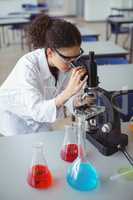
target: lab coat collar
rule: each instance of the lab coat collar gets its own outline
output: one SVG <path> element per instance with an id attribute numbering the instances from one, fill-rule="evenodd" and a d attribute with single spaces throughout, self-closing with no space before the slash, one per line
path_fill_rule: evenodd
<path id="1" fill-rule="evenodd" d="M 40 49 L 41 53 L 40 51 L 39 62 L 39 66 L 41 74 L 43 78 L 43 79 L 47 79 L 52 76 L 51 72 L 50 72 L 47 59 L 44 47 L 43 49 Z"/>

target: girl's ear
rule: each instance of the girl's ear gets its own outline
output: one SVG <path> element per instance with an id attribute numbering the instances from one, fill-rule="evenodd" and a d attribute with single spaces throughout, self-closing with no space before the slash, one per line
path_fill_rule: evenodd
<path id="1" fill-rule="evenodd" d="M 51 48 L 47 48 L 46 52 L 48 57 L 51 58 L 53 56 L 54 52 Z"/>

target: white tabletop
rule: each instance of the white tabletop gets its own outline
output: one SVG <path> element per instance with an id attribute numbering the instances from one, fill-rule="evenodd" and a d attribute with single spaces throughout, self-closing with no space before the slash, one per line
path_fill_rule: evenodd
<path id="1" fill-rule="evenodd" d="M 113 17 L 111 18 L 112 17 L 108 18 L 108 21 L 115 23 L 121 23 L 123 24 L 126 23 L 124 24 L 133 23 L 133 17 Z"/>
<path id="2" fill-rule="evenodd" d="M 97 33 L 97 32 L 93 30 L 88 27 L 89 28 L 85 27 L 77 26 L 77 27 L 79 30 L 81 34 L 82 35 L 86 35 L 95 36 L 99 36 L 100 34 L 101 33 Z"/>
<path id="3" fill-rule="evenodd" d="M 16 19 L 20 18 L 21 19 L 26 18 L 26 19 L 30 17 L 30 14 L 26 14 L 20 13 L 17 14 L 17 12 L 15 13 L 13 13 L 9 14 L 11 13 L 4 15 L 0 15 L 0 20 L 7 19 L 15 19 L 16 17 Z"/>
<path id="4" fill-rule="evenodd" d="M 83 42 L 82 45 L 81 45 L 84 51 L 84 55 L 88 55 L 89 53 L 89 51 L 94 51 L 97 56 L 124 56 L 128 54 L 128 51 L 117 45 L 110 41 L 98 41 L 94 42 Z"/>
<path id="5" fill-rule="evenodd" d="M 133 90 L 133 64 L 122 64 L 120 65 L 108 65 L 98 66 L 98 74 L 100 83 L 99 86 L 105 89 L 110 91 L 129 90 Z"/>
<path id="6" fill-rule="evenodd" d="M 70 164 L 65 162 L 60 159 L 60 150 L 64 135 L 64 132 L 57 131 L 55 132 L 50 132 L 34 134 L 15 136 L 8 137 L 4 137 L 0 138 L 0 199 L 3 200 L 51 200 L 55 199 L 60 200 L 112 200 L 116 199 L 125 200 L 132 200 L 133 194 L 133 182 L 120 179 L 116 181 L 112 181 L 108 178 L 112 175 L 115 174 L 118 169 L 122 167 L 126 167 L 130 166 L 130 165 L 123 155 L 119 152 L 111 156 L 107 157 L 102 155 L 96 150 L 94 146 L 88 142 L 89 161 L 93 164 L 100 174 L 101 179 L 101 183 L 100 187 L 95 190 L 88 192 L 80 192 L 72 189 L 67 183 L 65 178 L 67 169 Z M 48 165 L 54 176 L 55 184 L 50 189 L 40 191 L 32 188 L 28 185 L 26 181 L 28 168 L 31 162 L 32 154 L 32 145 L 39 141 L 44 142 L 45 146 L 45 157 L 47 161 Z M 132 149 L 133 145 L 133 134 L 130 133 L 130 139 L 129 150 L 133 152 Z"/>
<path id="7" fill-rule="evenodd" d="M 121 11 L 125 12 L 123 11 L 127 12 L 125 11 L 129 12 L 131 11 L 132 12 L 133 11 L 133 7 L 131 7 L 125 6 L 127 7 L 123 6 L 121 7 L 113 7 L 110 9 L 114 10 Z"/>
<path id="8" fill-rule="evenodd" d="M 28 19 L 24 18 L 14 18 L 10 17 L 12 18 L 6 18 L 0 19 L 0 26 L 10 25 L 15 24 L 28 24 L 30 21 Z"/>

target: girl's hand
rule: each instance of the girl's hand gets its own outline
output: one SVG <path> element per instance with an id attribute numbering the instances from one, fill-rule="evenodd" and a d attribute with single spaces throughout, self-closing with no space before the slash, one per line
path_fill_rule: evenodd
<path id="1" fill-rule="evenodd" d="M 67 86 L 65 90 L 66 92 L 70 97 L 74 95 L 82 88 L 86 81 L 88 77 L 86 74 L 87 74 L 87 72 L 85 68 L 81 67 L 76 67 L 78 68 L 74 68 L 72 71 L 72 73 L 69 81 Z"/>
<path id="2" fill-rule="evenodd" d="M 65 102 L 79 91 L 80 91 L 80 90 L 84 85 L 85 84 L 88 77 L 87 74 L 85 77 L 86 71 L 87 70 L 81 67 L 77 67 L 72 70 L 72 73 L 69 81 L 67 86 L 65 90 L 55 98 L 55 103 L 57 107 L 58 107 L 62 106 Z"/>

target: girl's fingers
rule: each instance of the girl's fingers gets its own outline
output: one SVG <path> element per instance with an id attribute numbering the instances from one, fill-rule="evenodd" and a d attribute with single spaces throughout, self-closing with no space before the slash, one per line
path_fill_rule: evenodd
<path id="1" fill-rule="evenodd" d="M 75 68 L 74 68 L 71 70 L 80 71 L 81 70 L 82 71 L 86 71 L 86 69 L 84 67 L 80 66 Z"/>
<path id="2" fill-rule="evenodd" d="M 87 76 L 82 80 L 84 81 L 80 81 L 80 83 L 78 85 L 78 91 L 84 86 L 88 78 L 88 76 Z"/>
<path id="3" fill-rule="evenodd" d="M 76 70 L 83 69 L 84 69 L 83 66 L 79 66 L 75 68 Z"/>
<path id="4" fill-rule="evenodd" d="M 86 82 L 88 78 L 88 75 L 86 75 L 84 79 L 81 81 L 80 82 L 80 83 L 81 88 Z"/>
<path id="5" fill-rule="evenodd" d="M 84 80 L 85 77 L 83 77 L 87 74 L 84 72 L 81 73 L 77 75 L 77 78 L 76 76 L 77 81 L 81 81 Z"/>
<path id="6" fill-rule="evenodd" d="M 78 69 L 74 68 L 72 70 L 72 74 L 71 75 L 72 77 L 75 76 L 76 72 L 77 74 Z"/>

